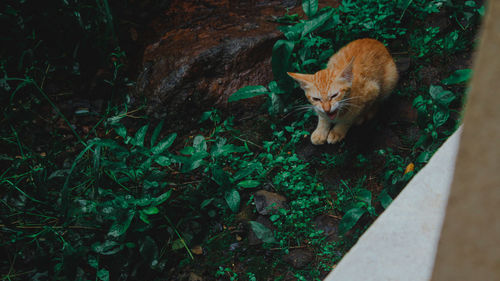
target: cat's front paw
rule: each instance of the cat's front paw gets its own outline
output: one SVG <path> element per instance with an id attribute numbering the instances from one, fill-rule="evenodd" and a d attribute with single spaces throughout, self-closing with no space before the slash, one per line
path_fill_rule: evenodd
<path id="1" fill-rule="evenodd" d="M 328 135 L 328 131 L 320 130 L 316 130 L 312 133 L 311 138 L 311 143 L 314 145 L 321 145 L 325 143 L 327 139 Z"/>
<path id="2" fill-rule="evenodd" d="M 337 131 L 333 129 L 329 132 L 327 139 L 328 144 L 334 144 L 340 142 L 345 137 L 346 133 L 344 132 Z"/>

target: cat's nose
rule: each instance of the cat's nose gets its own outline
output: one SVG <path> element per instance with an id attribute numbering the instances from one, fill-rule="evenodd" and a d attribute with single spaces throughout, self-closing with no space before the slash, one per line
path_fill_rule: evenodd
<path id="1" fill-rule="evenodd" d="M 322 104 L 322 107 L 325 113 L 329 113 L 331 109 L 330 104 Z"/>

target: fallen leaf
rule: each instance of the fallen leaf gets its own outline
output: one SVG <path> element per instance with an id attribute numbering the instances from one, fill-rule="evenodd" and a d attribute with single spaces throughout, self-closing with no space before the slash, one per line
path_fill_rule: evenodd
<path id="1" fill-rule="evenodd" d="M 404 172 L 404 174 L 406 174 L 410 172 L 413 172 L 414 170 L 414 165 L 413 163 L 409 163 Z"/>

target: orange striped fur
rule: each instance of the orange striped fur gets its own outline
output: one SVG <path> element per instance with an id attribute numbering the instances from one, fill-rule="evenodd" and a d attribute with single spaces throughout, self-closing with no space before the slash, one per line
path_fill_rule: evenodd
<path id="1" fill-rule="evenodd" d="M 321 70 L 313 74 L 287 73 L 297 81 L 305 92 L 306 96 L 318 114 L 318 126 L 311 136 L 311 142 L 316 145 L 327 143 L 333 144 L 338 142 L 344 138 L 349 128 L 354 124 L 360 124 L 374 116 L 381 101 L 389 95 L 396 85 L 398 80 L 398 73 L 394 61 L 385 46 L 379 41 L 367 38 L 353 41 L 342 48 L 330 58 L 326 69 Z"/>

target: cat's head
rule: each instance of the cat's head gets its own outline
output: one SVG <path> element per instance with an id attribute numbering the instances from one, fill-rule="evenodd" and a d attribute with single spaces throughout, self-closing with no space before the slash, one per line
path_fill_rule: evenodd
<path id="1" fill-rule="evenodd" d="M 332 120 L 335 119 L 345 103 L 341 102 L 348 97 L 351 89 L 353 78 L 352 61 L 344 69 L 340 71 L 328 68 L 317 72 L 314 74 L 288 73 L 288 75 L 295 79 L 300 85 L 309 101 L 314 107 L 317 112 Z"/>

